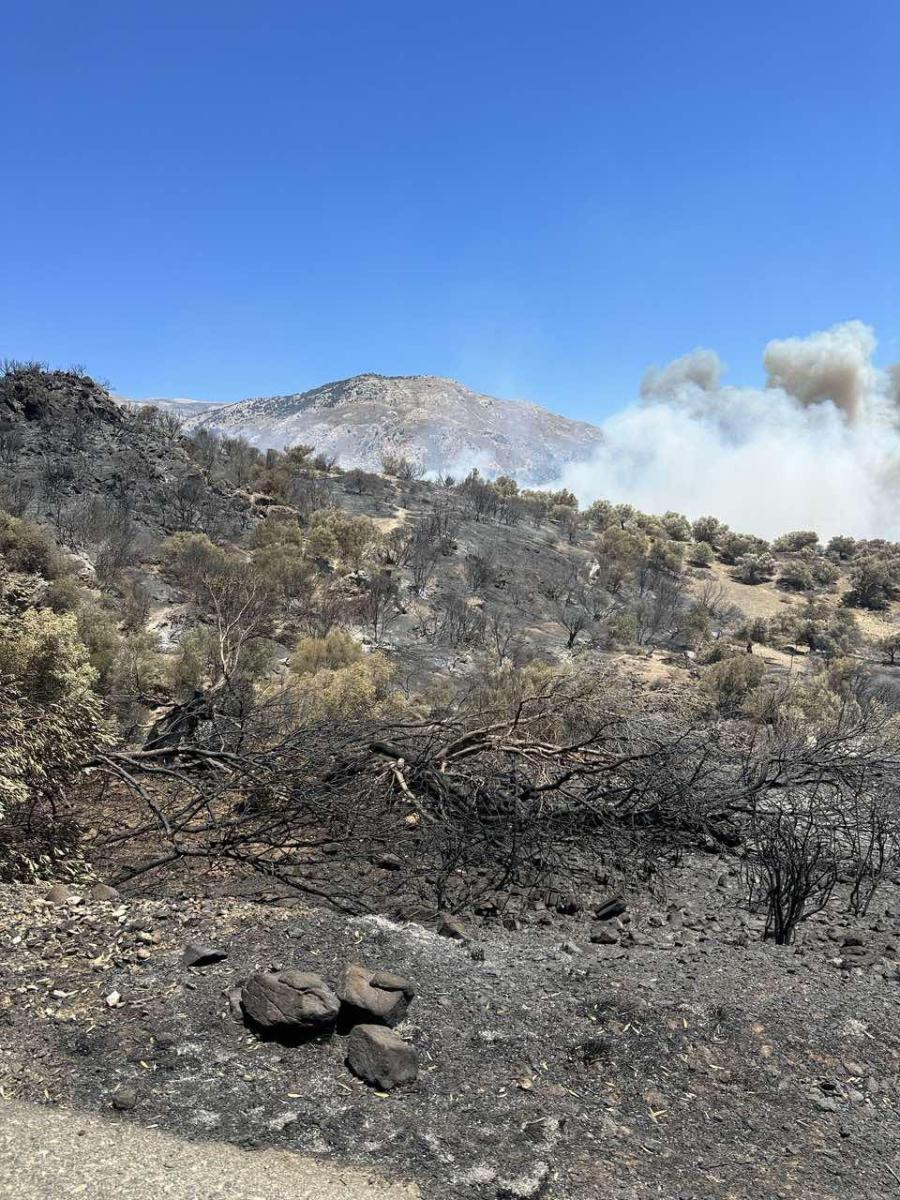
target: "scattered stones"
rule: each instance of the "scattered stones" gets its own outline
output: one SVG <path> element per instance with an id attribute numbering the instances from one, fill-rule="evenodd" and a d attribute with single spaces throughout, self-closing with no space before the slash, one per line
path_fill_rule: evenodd
<path id="1" fill-rule="evenodd" d="M 404 977 L 388 971 L 372 971 L 361 964 L 352 964 L 345 969 L 336 992 L 342 1004 L 341 1016 L 351 1022 L 376 1023 L 393 1026 L 402 1020 L 415 993 L 413 985 Z"/>
<path id="2" fill-rule="evenodd" d="M 273 1033 L 306 1036 L 331 1032 L 337 1019 L 340 1007 L 339 999 L 319 975 L 292 969 L 273 972 L 261 972 L 254 975 L 242 989 L 241 1004 L 246 1019 L 254 1026 Z"/>
<path id="3" fill-rule="evenodd" d="M 465 927 L 458 917 L 448 914 L 442 914 L 439 918 L 437 931 L 439 935 L 451 939 L 464 941 L 468 940 L 468 935 Z"/>
<path id="4" fill-rule="evenodd" d="M 627 906 L 624 898 L 620 895 L 615 895 L 600 904 L 596 909 L 594 914 L 597 921 L 606 921 L 620 916 L 625 913 Z"/>
<path id="5" fill-rule="evenodd" d="M 401 1085 L 413 1082 L 418 1075 L 418 1056 L 414 1047 L 405 1042 L 396 1034 L 382 1025 L 362 1024 L 355 1026 L 348 1040 L 347 1055 L 347 1064 L 354 1074 L 368 1084 L 384 1091 L 391 1090 Z"/>
<path id="6" fill-rule="evenodd" d="M 199 967 L 211 965 L 227 959 L 227 951 L 195 943 L 188 943 L 185 947 L 182 958 L 183 966 L 188 967 Z"/>

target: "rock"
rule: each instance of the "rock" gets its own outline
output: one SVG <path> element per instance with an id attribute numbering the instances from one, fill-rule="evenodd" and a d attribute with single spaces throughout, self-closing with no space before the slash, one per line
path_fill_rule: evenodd
<path id="1" fill-rule="evenodd" d="M 330 1032 L 336 1021 L 340 1007 L 339 999 L 319 975 L 292 969 L 282 971 L 255 973 L 241 991 L 241 1006 L 246 1019 L 260 1029 L 282 1034 L 288 1033 L 304 1036 Z"/>
<path id="2" fill-rule="evenodd" d="M 572 956 L 581 954 L 582 952 L 579 946 L 574 941 L 568 940 L 561 944 L 560 949 L 562 952 Z"/>
<path id="3" fill-rule="evenodd" d="M 345 969 L 338 986 L 337 994 L 342 1006 L 341 1015 L 352 1022 L 377 1023 L 394 1026 L 405 1016 L 409 1004 L 415 994 L 413 985 L 405 977 L 386 971 L 373 971 L 360 964 L 352 964 Z"/>
<path id="4" fill-rule="evenodd" d="M 437 931 L 439 935 L 447 938 L 465 941 L 469 939 L 464 924 L 455 916 L 448 914 L 442 914 L 440 917 Z"/>
<path id="5" fill-rule="evenodd" d="M 381 1025 L 359 1024 L 353 1029 L 348 1042 L 346 1062 L 353 1073 L 368 1084 L 385 1091 L 416 1080 L 418 1071 L 418 1056 L 415 1048 L 405 1042 L 395 1033 Z"/>
<path id="6" fill-rule="evenodd" d="M 91 887 L 89 894 L 93 900 L 114 902 L 121 899 L 121 894 L 116 888 L 106 884 L 98 882 Z"/>
<path id="7" fill-rule="evenodd" d="M 242 989 L 239 987 L 234 987 L 224 990 L 223 995 L 227 1003 L 229 1013 L 232 1018 L 240 1022 L 243 1018 L 242 997 Z"/>
<path id="8" fill-rule="evenodd" d="M 627 906 L 624 898 L 620 895 L 615 895 L 600 904 L 596 909 L 594 914 L 596 919 L 600 921 L 610 920 L 625 913 Z"/>
<path id="9" fill-rule="evenodd" d="M 63 883 L 55 883 L 44 896 L 44 900 L 50 904 L 59 905 L 63 904 L 72 899 L 75 894 L 69 886 Z"/>
<path id="10" fill-rule="evenodd" d="M 120 1088 L 112 1095 L 111 1099 L 112 1107 L 120 1111 L 130 1111 L 136 1107 L 138 1100 L 137 1090 L 131 1086 L 127 1085 Z"/>
<path id="11" fill-rule="evenodd" d="M 198 967 L 211 965 L 222 961 L 227 958 L 227 951 L 195 943 L 188 943 L 185 947 L 182 958 L 183 966 L 188 967 Z"/>
<path id="12" fill-rule="evenodd" d="M 590 941 L 595 944 L 608 945 L 616 945 L 619 941 L 618 935 L 611 930 L 603 926 L 598 926 L 590 933 Z"/>

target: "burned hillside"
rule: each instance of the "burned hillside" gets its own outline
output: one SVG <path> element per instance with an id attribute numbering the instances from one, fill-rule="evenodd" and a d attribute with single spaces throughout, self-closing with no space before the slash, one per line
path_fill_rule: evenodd
<path id="1" fill-rule="evenodd" d="M 78 1105 L 238 1144 L 289 1146 L 394 1174 L 436 1197 L 636 1196 L 664 1185 L 672 1195 L 891 1193 L 899 1034 L 894 1017 L 900 835 L 900 726 L 895 683 L 900 547 L 794 530 L 770 543 L 717 522 L 599 502 L 582 511 L 571 493 L 531 490 L 506 477 L 423 478 L 413 462 L 388 455 L 379 473 L 343 468 L 310 446 L 263 454 L 241 441 L 183 429 L 166 414 L 122 409 L 86 376 L 13 365 L 0 382 L 3 509 L 0 515 L 0 928 L 7 954 L 0 980 L 0 1068 L 5 1095 Z"/>

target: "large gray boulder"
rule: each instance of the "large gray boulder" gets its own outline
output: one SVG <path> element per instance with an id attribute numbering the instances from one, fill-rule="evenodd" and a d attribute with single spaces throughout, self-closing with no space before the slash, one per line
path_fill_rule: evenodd
<path id="1" fill-rule="evenodd" d="M 345 970 L 338 985 L 337 993 L 342 1005 L 341 1019 L 348 1022 L 377 1023 L 392 1026 L 402 1020 L 414 995 L 414 987 L 405 977 L 386 971 L 373 971 L 359 963 L 349 965 Z"/>
<path id="2" fill-rule="evenodd" d="M 309 1036 L 330 1032 L 336 1021 L 340 1007 L 339 999 L 318 974 L 289 969 L 275 972 L 260 972 L 250 978 L 241 993 L 241 1005 L 245 1018 L 257 1028 L 280 1035 Z"/>
<path id="3" fill-rule="evenodd" d="M 418 1071 L 418 1056 L 414 1047 L 405 1042 L 393 1031 L 381 1025 L 362 1024 L 355 1026 L 348 1040 L 347 1063 L 351 1070 L 366 1083 L 385 1091 L 415 1081 Z"/>

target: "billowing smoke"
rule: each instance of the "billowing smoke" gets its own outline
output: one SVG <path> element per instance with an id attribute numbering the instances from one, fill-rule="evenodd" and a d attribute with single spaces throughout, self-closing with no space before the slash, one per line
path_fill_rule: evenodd
<path id="1" fill-rule="evenodd" d="M 878 373 L 871 363 L 876 344 L 873 331 L 859 321 L 852 321 L 806 338 L 794 338 L 769 342 L 762 359 L 768 375 L 768 386 L 781 389 L 805 405 L 831 400 L 851 421 L 861 415 L 867 399 L 879 389 Z"/>
<path id="2" fill-rule="evenodd" d="M 591 460 L 568 468 L 560 483 L 572 489 L 584 504 L 598 497 L 633 503 L 646 512 L 678 510 L 693 518 L 708 513 L 727 521 L 733 528 L 770 537 L 794 528 L 813 528 L 826 538 L 838 532 L 864 537 L 900 538 L 900 369 L 879 370 L 872 362 L 876 344 L 872 330 L 856 320 L 804 338 L 771 341 L 762 356 L 768 379 L 764 389 L 721 385 L 722 365 L 712 350 L 698 350 L 644 376 L 640 400 L 604 423 L 605 445 Z"/>

